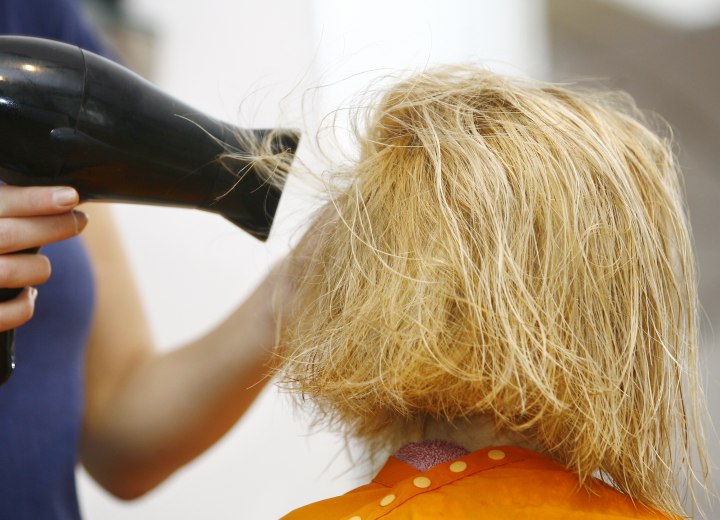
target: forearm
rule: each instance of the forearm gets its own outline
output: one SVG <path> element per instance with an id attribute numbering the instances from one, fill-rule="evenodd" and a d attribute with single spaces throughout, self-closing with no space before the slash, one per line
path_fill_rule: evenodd
<path id="1" fill-rule="evenodd" d="M 231 428 L 251 404 L 268 379 L 267 372 L 271 349 L 274 345 L 273 324 L 268 322 L 272 313 L 267 312 L 271 289 L 266 282 L 230 317 L 210 334 L 184 347 L 161 356 L 151 356 L 139 363 L 108 397 L 100 409 L 96 409 L 86 422 L 82 447 L 82 460 L 90 472 L 106 489 L 123 498 L 134 498 L 153 488 L 176 470 L 209 447 Z"/>
<path id="2" fill-rule="evenodd" d="M 92 215 L 85 237 L 94 264 L 97 283 L 95 316 L 87 350 L 86 369 L 86 410 L 80 450 L 82 462 L 92 476 L 111 493 L 124 498 L 136 497 L 153 488 L 180 467 L 212 445 L 242 416 L 267 381 L 268 366 L 276 334 L 273 298 L 277 293 L 279 303 L 285 300 L 284 291 L 275 291 L 276 285 L 284 289 L 286 282 L 276 268 L 225 321 L 204 337 L 165 355 L 159 355 L 155 352 L 139 299 L 109 211 L 103 205 L 84 208 Z"/>

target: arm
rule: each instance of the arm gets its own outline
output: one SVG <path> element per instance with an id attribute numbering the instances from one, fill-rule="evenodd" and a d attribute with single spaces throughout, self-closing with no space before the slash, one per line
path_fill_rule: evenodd
<path id="1" fill-rule="evenodd" d="M 204 337 L 168 354 L 159 355 L 154 352 L 127 266 L 113 231 L 108 208 L 91 208 L 92 223 L 85 235 L 97 271 L 98 295 L 96 315 L 88 349 L 87 368 L 87 410 L 81 447 L 81 461 L 97 481 L 116 496 L 128 499 L 137 497 L 156 486 L 177 469 L 207 449 L 234 425 L 251 404 L 267 380 L 267 366 L 275 339 L 275 328 L 271 300 L 274 281 L 272 275 L 224 322 Z"/>

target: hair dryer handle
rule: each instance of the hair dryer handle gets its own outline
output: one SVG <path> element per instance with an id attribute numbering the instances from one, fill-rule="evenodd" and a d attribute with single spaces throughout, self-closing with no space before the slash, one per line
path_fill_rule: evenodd
<path id="1" fill-rule="evenodd" d="M 11 376 L 15 368 L 15 329 L 10 329 L 5 331 L 0 332 L 0 385 L 4 384 Z M 0 288 L 0 302 L 8 301 L 16 297 L 24 289 L 20 288 Z M 34 254 L 38 252 L 40 248 L 32 248 L 7 254 Z"/>

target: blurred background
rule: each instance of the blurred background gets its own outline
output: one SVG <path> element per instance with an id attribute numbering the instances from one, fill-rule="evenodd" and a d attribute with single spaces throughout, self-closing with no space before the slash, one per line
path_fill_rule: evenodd
<path id="1" fill-rule="evenodd" d="M 219 118 L 252 126 L 290 125 L 308 132 L 299 156 L 308 168 L 319 171 L 326 167 L 312 152 L 312 134 L 327 113 L 347 105 L 354 94 L 375 77 L 399 70 L 416 70 L 437 62 L 479 61 L 498 71 L 556 81 L 590 79 L 631 92 L 641 108 L 661 113 L 675 128 L 697 249 L 702 303 L 703 364 L 712 415 L 720 419 L 719 334 L 712 328 L 720 326 L 720 75 L 720 2 L 716 0 L 509 0 L 395 1 L 267 0 L 85 0 L 86 14 L 127 65 L 180 99 Z M 245 418 L 214 448 L 151 494 L 135 502 L 123 503 L 108 497 L 80 470 L 81 505 L 87 519 L 274 519 L 305 503 L 342 493 L 366 481 L 369 470 L 333 433 L 314 432 L 307 417 L 274 388 L 267 388 Z M 193 211 L 117 206 L 115 211 L 157 343 L 165 350 L 201 334 L 229 312 L 292 244 L 316 203 L 312 188 L 291 180 L 281 203 L 272 238 L 263 245 L 216 216 Z M 712 442 L 714 461 L 720 461 L 717 442 Z M 342 139 L 342 116 L 335 126 Z"/>

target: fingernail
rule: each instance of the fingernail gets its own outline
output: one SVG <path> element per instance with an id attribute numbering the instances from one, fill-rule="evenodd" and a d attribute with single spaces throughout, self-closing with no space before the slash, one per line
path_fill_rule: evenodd
<path id="1" fill-rule="evenodd" d="M 72 213 L 73 219 L 74 221 L 76 234 L 78 234 L 86 227 L 88 220 L 88 216 L 84 212 L 77 210 L 73 210 Z"/>
<path id="2" fill-rule="evenodd" d="M 56 206 L 61 207 L 69 207 L 73 206 L 79 202 L 79 196 L 77 192 L 72 188 L 65 187 L 56 190 L 53 194 L 53 202 Z"/>
<path id="3" fill-rule="evenodd" d="M 33 302 L 37 299 L 38 292 L 36 288 L 32 287 L 30 287 L 30 296 Z"/>

